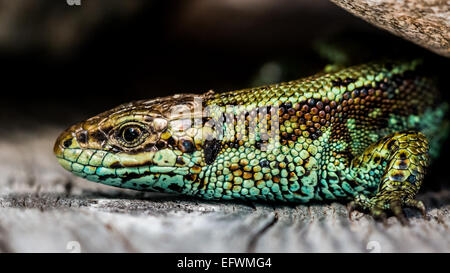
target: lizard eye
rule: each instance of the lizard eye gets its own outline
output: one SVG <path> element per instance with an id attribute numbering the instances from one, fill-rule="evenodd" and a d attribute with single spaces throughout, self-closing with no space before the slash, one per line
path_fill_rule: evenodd
<path id="1" fill-rule="evenodd" d="M 120 142 L 124 145 L 128 147 L 134 147 L 140 144 L 144 141 L 147 134 L 147 130 L 140 124 L 136 123 L 132 123 L 130 124 L 126 124 L 120 127 L 117 137 Z"/>
<path id="2" fill-rule="evenodd" d="M 135 141 L 141 134 L 141 132 L 140 128 L 136 127 L 131 127 L 131 126 L 124 129 L 122 135 L 123 135 L 123 139 L 127 142 L 131 143 Z"/>

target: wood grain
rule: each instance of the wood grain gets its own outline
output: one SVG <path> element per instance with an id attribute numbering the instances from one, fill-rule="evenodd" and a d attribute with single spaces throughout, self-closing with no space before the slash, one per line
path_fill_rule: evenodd
<path id="1" fill-rule="evenodd" d="M 52 150 L 53 141 L 62 128 L 43 124 L 40 128 L 8 130 L 7 134 L 0 131 L 0 240 L 0 252 L 69 252 L 79 250 L 85 252 L 307 252 L 450 252 L 449 222 L 450 191 L 425 192 L 418 197 L 427 204 L 430 219 L 426 222 L 416 211 L 405 209 L 411 226 L 401 226 L 395 218 L 389 218 L 387 227 L 360 213 L 354 213 L 352 222 L 348 219 L 346 207 L 339 203 L 290 206 L 268 204 L 231 202 L 225 203 L 204 201 L 180 196 L 122 190 L 85 181 L 75 177 L 61 168 L 53 157 Z"/>

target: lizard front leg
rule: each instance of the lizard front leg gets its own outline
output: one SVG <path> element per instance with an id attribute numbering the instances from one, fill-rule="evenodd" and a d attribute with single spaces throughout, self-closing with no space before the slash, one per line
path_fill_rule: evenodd
<path id="1" fill-rule="evenodd" d="M 354 159 L 351 166 L 352 170 L 356 175 L 356 182 L 369 188 L 372 187 L 376 190 L 373 196 L 367 196 L 363 194 L 356 195 L 354 200 L 349 205 L 349 217 L 354 209 L 360 209 L 367 210 L 376 218 L 386 219 L 385 211 L 391 211 L 399 220 L 403 225 L 408 223 L 402 209 L 404 206 L 418 208 L 426 218 L 426 211 L 423 202 L 414 199 L 423 181 L 426 167 L 428 166 L 429 158 L 428 154 L 429 146 L 427 138 L 421 132 L 413 131 L 405 131 L 392 134 L 382 139 L 370 146 L 359 156 Z"/>

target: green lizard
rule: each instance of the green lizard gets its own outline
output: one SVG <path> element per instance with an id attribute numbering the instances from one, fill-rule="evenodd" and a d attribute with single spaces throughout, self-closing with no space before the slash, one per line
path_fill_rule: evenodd
<path id="1" fill-rule="evenodd" d="M 420 74 L 421 61 L 414 60 L 406 62 L 384 61 L 349 67 L 332 73 L 322 73 L 299 80 L 218 94 L 211 91 L 201 95 L 185 94 L 128 103 L 98 115 L 71 127 L 62 133 L 55 143 L 54 152 L 63 167 L 77 175 L 89 180 L 113 186 L 138 190 L 176 193 L 216 200 L 242 199 L 299 203 L 332 200 L 350 201 L 350 210 L 359 209 L 368 211 L 375 217 L 385 218 L 389 210 L 403 222 L 407 222 L 402 210 L 404 206 L 415 207 L 426 216 L 425 204 L 414 199 L 422 183 L 429 160 L 436 156 L 447 131 L 445 116 L 448 107 L 440 98 L 434 81 Z"/>

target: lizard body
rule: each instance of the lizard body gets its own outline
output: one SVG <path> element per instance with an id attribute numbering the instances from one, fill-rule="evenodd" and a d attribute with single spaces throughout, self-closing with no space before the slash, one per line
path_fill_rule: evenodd
<path id="1" fill-rule="evenodd" d="M 420 73 L 420 60 L 406 62 L 388 61 L 370 63 L 343 69 L 333 73 L 322 73 L 298 80 L 261 87 L 221 93 L 208 92 L 202 95 L 186 94 L 128 103 L 98 115 L 71 127 L 61 134 L 55 144 L 54 152 L 64 168 L 83 178 L 113 186 L 145 191 L 171 192 L 217 200 L 239 199 L 307 203 L 311 201 L 338 200 L 353 200 L 350 206 L 369 210 L 375 216 L 384 216 L 384 210 L 390 210 L 403 221 L 402 206 L 413 206 L 425 212 L 423 204 L 414 198 L 422 183 L 429 160 L 437 155 L 446 131 L 445 118 L 447 105 L 441 101 L 435 82 Z"/>

